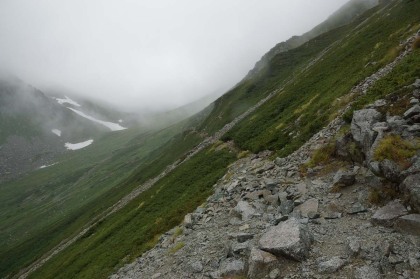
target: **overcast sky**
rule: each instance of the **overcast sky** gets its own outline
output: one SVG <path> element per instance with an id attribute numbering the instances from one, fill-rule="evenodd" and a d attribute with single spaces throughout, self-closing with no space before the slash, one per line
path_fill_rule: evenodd
<path id="1" fill-rule="evenodd" d="M 0 0 L 0 66 L 29 83 L 43 90 L 57 89 L 97 98 L 133 109 L 170 107 L 181 105 L 211 93 L 221 94 L 239 81 L 270 48 L 294 35 L 300 35 L 324 20 L 348 0 L 147 0 L 9 0 Z"/>

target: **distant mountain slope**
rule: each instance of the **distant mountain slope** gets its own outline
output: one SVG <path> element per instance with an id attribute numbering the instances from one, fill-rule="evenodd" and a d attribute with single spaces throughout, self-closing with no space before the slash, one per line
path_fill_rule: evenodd
<path id="1" fill-rule="evenodd" d="M 51 97 L 13 77 L 0 78 L 0 180 L 8 179 L 37 168 L 54 163 L 55 158 L 60 154 L 74 148 L 69 148 L 70 144 L 76 144 L 97 138 L 109 132 L 125 129 L 122 123 L 116 123 L 97 119 L 97 117 L 104 117 L 97 113 L 93 116 L 89 115 L 90 111 L 94 111 L 79 104 L 75 101 L 67 97 Z"/>
<path id="2" fill-rule="evenodd" d="M 242 81 L 214 102 L 212 112 L 202 124 L 199 128 L 204 130 L 209 133 L 213 133 L 255 104 L 274 90 L 279 89 L 279 85 L 284 84 L 296 73 L 310 61 L 315 59 L 321 52 L 327 48 L 341 36 L 347 35 L 341 32 L 335 32 L 329 33 L 325 31 L 334 29 L 346 24 L 358 18 L 358 16 L 376 4 L 377 0 L 352 0 L 337 11 L 325 21 L 307 33 L 301 36 L 296 36 L 284 42 L 278 44 L 264 55 L 261 59 Z M 294 49 L 318 35 L 317 40 L 311 43 L 300 51 L 290 52 Z"/>
<path id="3" fill-rule="evenodd" d="M 255 66 L 248 74 L 245 79 L 251 78 L 256 75 L 265 67 L 266 63 L 279 53 L 287 51 L 297 47 L 310 40 L 326 32 L 349 23 L 364 12 L 378 4 L 379 0 L 351 0 L 344 5 L 330 16 L 326 20 L 309 31 L 300 36 L 294 36 L 284 42 L 279 43 L 263 56 L 260 61 L 257 62 Z"/>

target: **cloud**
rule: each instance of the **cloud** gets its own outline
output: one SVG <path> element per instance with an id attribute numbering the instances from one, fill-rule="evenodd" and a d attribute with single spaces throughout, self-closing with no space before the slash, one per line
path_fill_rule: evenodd
<path id="1" fill-rule="evenodd" d="M 335 10 L 344 4 L 347 0 L 296 0 L 292 1 L 270 0 L 261 1 L 253 0 L 178 0 L 133 1 L 125 0 L 93 0 L 89 1 L 75 0 L 62 1 L 40 0 L 1 0 L 0 5 L 0 65 L 26 81 L 43 90 L 64 90 L 103 100 L 132 109 L 172 107 L 192 101 L 210 93 L 222 93 L 241 79 L 262 55 L 277 43 L 307 31 L 325 19 Z"/>

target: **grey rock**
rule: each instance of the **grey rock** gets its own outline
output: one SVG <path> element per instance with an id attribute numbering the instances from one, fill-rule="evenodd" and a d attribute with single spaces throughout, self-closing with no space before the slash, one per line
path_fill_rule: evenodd
<path id="1" fill-rule="evenodd" d="M 326 219 L 338 219 L 342 217 L 342 213 L 338 212 L 330 211 L 328 211 L 324 213 L 323 217 Z"/>
<path id="2" fill-rule="evenodd" d="M 368 164 L 368 166 L 372 173 L 378 176 L 380 176 L 382 173 L 380 167 L 380 162 L 376 161 L 370 161 Z"/>
<path id="3" fill-rule="evenodd" d="M 162 274 L 161 273 L 157 273 L 153 275 L 152 275 L 151 279 L 156 279 L 161 278 Z"/>
<path id="4" fill-rule="evenodd" d="M 381 173 L 384 177 L 390 181 L 395 182 L 400 182 L 401 178 L 401 171 L 402 171 L 398 164 L 397 165 L 394 161 L 387 159 L 385 159 L 379 163 L 379 168 Z"/>
<path id="5" fill-rule="evenodd" d="M 274 162 L 275 164 L 281 167 L 282 166 L 286 164 L 287 163 L 287 159 L 285 158 L 281 158 L 277 157 Z"/>
<path id="6" fill-rule="evenodd" d="M 258 249 L 254 247 L 251 250 L 248 262 L 248 278 L 253 279 L 257 279 L 262 278 L 267 275 L 269 274 L 269 270 L 275 266 L 278 262 L 277 258 L 273 255 L 267 252 Z"/>
<path id="7" fill-rule="evenodd" d="M 238 233 L 236 236 L 237 241 L 240 243 L 242 243 L 253 238 L 254 236 L 253 234 L 249 233 Z"/>
<path id="8" fill-rule="evenodd" d="M 377 108 L 380 107 L 385 106 L 387 104 L 386 101 L 387 100 L 381 99 L 377 100 L 376 100 L 373 105 L 373 106 Z"/>
<path id="9" fill-rule="evenodd" d="M 259 248 L 263 250 L 278 256 L 284 256 L 299 261 L 303 261 L 308 257 L 312 239 L 312 237 L 308 229 L 307 225 L 302 224 L 296 219 L 292 218 L 274 227 L 270 227 L 266 233 L 261 238 L 259 242 Z"/>
<path id="10" fill-rule="evenodd" d="M 412 85 L 416 88 L 420 88 L 420 79 L 416 79 L 414 83 Z"/>
<path id="11" fill-rule="evenodd" d="M 413 208 L 414 209 L 420 212 L 420 173 L 416 173 L 418 174 L 411 175 L 405 178 L 403 182 L 400 185 L 400 190 L 404 193 L 405 199 L 409 201 L 409 203 Z"/>
<path id="12" fill-rule="evenodd" d="M 355 237 L 350 237 L 348 238 L 347 239 L 347 249 L 349 256 L 353 257 L 358 255 L 360 252 L 361 248 L 361 244 L 359 239 Z"/>
<path id="13" fill-rule="evenodd" d="M 332 258 L 326 261 L 320 262 L 318 265 L 318 270 L 320 273 L 327 274 L 334 273 L 346 264 L 346 262 L 345 260 L 341 258 L 336 256 L 337 257 L 332 257 Z"/>
<path id="14" fill-rule="evenodd" d="M 248 202 L 244 201 L 239 201 L 237 205 L 234 209 L 234 213 L 235 212 L 245 221 L 250 219 L 256 212 L 255 210 Z"/>
<path id="15" fill-rule="evenodd" d="M 413 134 L 417 134 L 416 133 L 420 132 L 420 126 L 419 124 L 416 124 L 409 126 L 407 130 L 409 132 Z"/>
<path id="16" fill-rule="evenodd" d="M 377 132 L 373 131 L 372 128 L 375 123 L 380 122 L 382 117 L 381 113 L 374 109 L 363 109 L 354 112 L 353 117 L 351 124 L 351 131 L 353 138 L 362 148 L 365 154 L 369 154 L 369 150 L 373 143 L 377 135 Z"/>
<path id="17" fill-rule="evenodd" d="M 420 236 L 420 214 L 412 214 L 404 216 L 403 216 L 397 219 L 395 226 L 398 230 L 412 235 Z"/>
<path id="18" fill-rule="evenodd" d="M 193 273 L 199 273 L 203 271 L 203 266 L 201 262 L 199 261 L 195 261 L 190 264 L 191 269 Z"/>
<path id="19" fill-rule="evenodd" d="M 231 258 L 227 258 L 223 263 L 222 261 L 221 267 L 218 273 L 219 273 L 221 277 L 226 276 L 231 276 L 238 275 L 242 274 L 245 268 L 244 262 L 242 260 Z"/>
<path id="20" fill-rule="evenodd" d="M 269 274 L 269 278 L 271 279 L 275 279 L 279 278 L 280 274 L 280 270 L 276 268 L 272 270 Z"/>
<path id="21" fill-rule="evenodd" d="M 420 98 L 420 90 L 418 89 L 413 90 L 413 93 L 412 93 L 415 98 Z"/>
<path id="22" fill-rule="evenodd" d="M 402 118 L 403 117 L 397 116 L 389 116 L 391 117 L 387 117 L 387 122 L 391 129 L 396 132 L 400 134 L 402 133 L 404 129 L 404 125 L 407 125 L 407 121 Z"/>
<path id="23" fill-rule="evenodd" d="M 356 203 L 351 207 L 350 208 L 347 212 L 349 214 L 356 214 L 366 212 L 367 210 L 363 205 L 357 202 L 358 203 Z"/>
<path id="24" fill-rule="evenodd" d="M 354 173 L 342 171 L 343 170 L 339 170 L 334 176 L 333 181 L 333 186 L 341 186 L 339 187 L 349 186 L 353 185 L 355 182 L 355 177 Z"/>
<path id="25" fill-rule="evenodd" d="M 395 200 L 390 202 L 385 206 L 377 210 L 374 214 L 371 219 L 372 223 L 381 225 L 391 227 L 396 219 L 401 216 L 405 215 L 408 213 L 404 206 L 397 200 Z"/>
<path id="26" fill-rule="evenodd" d="M 282 202 L 281 203 L 279 209 L 282 214 L 282 215 L 286 215 L 290 214 L 293 210 L 294 206 L 294 202 L 291 200 L 286 200 Z"/>
<path id="27" fill-rule="evenodd" d="M 381 279 L 382 277 L 378 269 L 378 268 L 373 267 L 368 265 L 357 268 L 356 268 L 354 276 L 355 279 Z"/>
<path id="28" fill-rule="evenodd" d="M 312 198 L 306 201 L 302 204 L 295 208 L 296 211 L 300 211 L 302 217 L 309 217 L 308 213 L 312 213 L 312 216 L 318 212 L 318 208 L 319 204 L 318 199 Z"/>
<path id="29" fill-rule="evenodd" d="M 351 134 L 349 133 L 339 137 L 336 139 L 335 150 L 336 155 L 341 158 L 346 160 L 351 159 L 351 154 L 349 153 L 348 146 L 352 141 L 353 139 Z"/>
<path id="30" fill-rule="evenodd" d="M 247 242 L 244 242 L 240 243 L 233 243 L 231 247 L 231 251 L 235 254 L 239 255 L 240 254 L 244 254 L 248 252 L 249 248 L 249 243 Z"/>
<path id="31" fill-rule="evenodd" d="M 412 107 L 405 112 L 404 113 L 403 115 L 404 119 L 407 119 L 412 117 L 413 116 L 420 114 L 420 105 L 416 105 Z"/>
<path id="32" fill-rule="evenodd" d="M 419 103 L 419 100 L 416 98 L 411 98 L 410 100 L 410 104 L 414 105 Z"/>
<path id="33" fill-rule="evenodd" d="M 184 226 L 187 228 L 192 228 L 195 223 L 195 221 L 192 214 L 190 213 L 191 214 L 187 214 L 184 218 Z"/>

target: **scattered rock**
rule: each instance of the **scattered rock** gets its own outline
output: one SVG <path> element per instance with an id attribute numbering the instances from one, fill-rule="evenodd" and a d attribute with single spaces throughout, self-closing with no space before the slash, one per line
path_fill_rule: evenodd
<path id="1" fill-rule="evenodd" d="M 363 205 L 358 202 L 354 204 L 347 212 L 349 214 L 354 214 L 366 212 L 367 210 Z"/>
<path id="2" fill-rule="evenodd" d="M 221 265 L 221 267 L 219 271 L 220 276 L 230 276 L 239 275 L 243 273 L 245 266 L 243 261 L 238 259 L 231 258 L 227 258 Z"/>
<path id="3" fill-rule="evenodd" d="M 267 275 L 269 270 L 275 266 L 278 262 L 277 258 L 273 255 L 267 252 L 263 251 L 260 250 L 256 248 L 252 248 L 250 254 L 248 262 L 248 278 L 253 279 L 257 279 L 262 278 Z"/>
<path id="4" fill-rule="evenodd" d="M 346 262 L 345 260 L 341 258 L 336 256 L 326 261 L 320 262 L 318 265 L 318 271 L 321 273 L 328 274 L 336 272 L 338 270 L 346 264 Z"/>
<path id="5" fill-rule="evenodd" d="M 190 264 L 191 268 L 191 269 L 193 273 L 198 273 L 202 272 L 203 268 L 203 266 L 201 262 L 200 261 L 196 261 Z"/>
<path id="6" fill-rule="evenodd" d="M 276 226 L 270 228 L 261 238 L 259 242 L 260 249 L 271 253 L 278 256 L 284 256 L 298 261 L 302 261 L 307 258 L 311 244 L 311 236 L 307 226 L 302 224 L 296 219 L 292 218 Z"/>
<path id="7" fill-rule="evenodd" d="M 373 131 L 372 128 L 374 124 L 381 121 L 382 115 L 381 113 L 374 109 L 361 109 L 363 110 L 354 111 L 350 129 L 354 139 L 362 148 L 365 154 L 367 154 L 375 139 L 378 132 Z"/>
<path id="8" fill-rule="evenodd" d="M 360 251 L 361 247 L 361 244 L 359 239 L 354 237 L 350 237 L 346 240 L 348 241 L 347 245 L 347 249 L 349 256 L 353 257 L 358 255 Z"/>
<path id="9" fill-rule="evenodd" d="M 382 278 L 378 268 L 377 268 L 370 266 L 363 266 L 359 268 L 356 268 L 355 273 L 355 279 L 380 279 Z"/>
<path id="10" fill-rule="evenodd" d="M 319 204 L 318 199 L 312 198 L 306 201 L 302 204 L 295 208 L 295 211 L 299 211 L 303 217 L 309 217 L 309 214 L 311 214 L 313 220 L 315 217 L 318 211 L 318 206 Z"/>
<path id="11" fill-rule="evenodd" d="M 409 109 L 403 114 L 405 120 L 406 119 L 407 119 L 419 114 L 420 114 L 420 105 L 416 105 L 414 106 Z"/>
<path id="12" fill-rule="evenodd" d="M 355 176 L 354 174 L 350 172 L 347 172 L 340 170 L 334 175 L 333 182 L 333 186 L 340 186 L 338 187 L 350 186 L 354 184 L 355 182 Z"/>
<path id="13" fill-rule="evenodd" d="M 405 178 L 405 180 L 401 183 L 400 188 L 400 189 L 404 194 L 405 198 L 413 208 L 414 209 L 420 212 L 420 173 L 416 173 L 418 174 L 411 175 Z"/>
<path id="14" fill-rule="evenodd" d="M 384 177 L 390 181 L 395 182 L 400 182 L 401 178 L 401 168 L 394 161 L 387 159 L 385 159 L 379 163 L 379 166 L 380 172 Z"/>
<path id="15" fill-rule="evenodd" d="M 395 227 L 400 231 L 413 235 L 420 236 L 420 214 L 411 214 L 409 215 L 403 216 L 397 219 Z"/>
<path id="16" fill-rule="evenodd" d="M 245 221 L 250 219 L 256 213 L 255 210 L 248 202 L 244 201 L 239 201 L 237 205 L 234 209 L 234 213 L 235 212 Z"/>
<path id="17" fill-rule="evenodd" d="M 236 236 L 237 241 L 240 243 L 242 243 L 253 238 L 254 236 L 253 234 L 249 233 L 238 233 Z"/>
<path id="18" fill-rule="evenodd" d="M 385 206 L 377 210 L 374 214 L 371 219 L 372 223 L 384 226 L 388 226 L 389 227 L 393 226 L 394 221 L 399 217 L 407 214 L 407 210 L 405 208 L 398 200 L 395 200 L 390 202 Z"/>
<path id="19" fill-rule="evenodd" d="M 294 206 L 294 202 L 291 200 L 287 200 L 282 202 L 281 203 L 279 208 L 280 212 L 284 215 L 287 215 L 291 213 L 293 210 Z"/>

